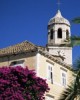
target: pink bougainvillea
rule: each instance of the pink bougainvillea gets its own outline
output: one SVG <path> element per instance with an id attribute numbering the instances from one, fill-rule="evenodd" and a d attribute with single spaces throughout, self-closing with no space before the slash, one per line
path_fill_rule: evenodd
<path id="1" fill-rule="evenodd" d="M 33 70 L 29 70 L 26 66 L 26 68 L 23 68 L 19 66 L 15 67 L 4 67 L 0 68 L 0 100 L 44 100 L 44 96 L 45 92 L 48 92 L 49 90 L 48 84 L 45 82 L 47 81 L 41 78 L 36 76 L 36 74 Z"/>

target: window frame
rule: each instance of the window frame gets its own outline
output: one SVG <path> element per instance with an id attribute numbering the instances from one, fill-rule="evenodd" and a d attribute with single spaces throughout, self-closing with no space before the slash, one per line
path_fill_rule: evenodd
<path id="1" fill-rule="evenodd" d="M 15 67 L 18 66 L 24 67 L 24 62 L 26 61 L 22 60 L 18 60 L 17 61 L 13 61 L 10 63 L 10 67 L 11 66 Z"/>
<path id="2" fill-rule="evenodd" d="M 52 85 L 53 83 L 53 65 L 48 63 L 47 66 L 47 79 Z M 49 67 L 50 67 L 50 68 L 49 69 Z"/>
<path id="3" fill-rule="evenodd" d="M 46 100 L 54 100 L 54 98 L 49 96 L 46 96 Z"/>
<path id="4" fill-rule="evenodd" d="M 61 81 L 61 85 L 65 87 L 67 86 L 67 72 L 63 70 L 61 70 Z M 65 76 L 66 77 L 62 76 L 62 75 L 63 73 Z"/>

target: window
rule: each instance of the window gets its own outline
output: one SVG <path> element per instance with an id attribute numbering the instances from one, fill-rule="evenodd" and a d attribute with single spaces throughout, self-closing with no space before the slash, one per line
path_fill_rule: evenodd
<path id="1" fill-rule="evenodd" d="M 46 95 L 46 100 L 54 100 L 54 98 L 47 96 Z"/>
<path id="2" fill-rule="evenodd" d="M 46 100 L 55 100 L 55 97 L 53 95 L 47 94 L 46 95 Z"/>
<path id="3" fill-rule="evenodd" d="M 53 29 L 51 29 L 50 35 L 50 39 L 53 39 Z"/>
<path id="4" fill-rule="evenodd" d="M 10 66 L 20 66 L 24 67 L 24 60 L 18 60 L 20 61 L 15 61 L 11 62 Z"/>
<path id="5" fill-rule="evenodd" d="M 66 73 L 64 72 L 62 72 L 62 85 L 65 86 L 66 86 Z"/>
<path id="6" fill-rule="evenodd" d="M 58 30 L 58 38 L 62 38 L 62 29 L 60 27 Z"/>
<path id="7" fill-rule="evenodd" d="M 48 79 L 53 85 L 53 77 L 52 66 L 48 65 Z"/>

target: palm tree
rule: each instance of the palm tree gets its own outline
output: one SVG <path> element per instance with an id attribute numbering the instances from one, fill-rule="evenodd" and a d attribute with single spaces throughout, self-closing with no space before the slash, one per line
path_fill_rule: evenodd
<path id="1" fill-rule="evenodd" d="M 73 19 L 72 22 L 76 24 L 80 24 L 80 17 L 77 17 Z"/>
<path id="2" fill-rule="evenodd" d="M 80 44 L 80 36 L 72 36 L 71 39 L 71 45 L 72 47 L 77 46 L 79 46 Z"/>
<path id="3" fill-rule="evenodd" d="M 75 73 L 77 73 L 76 76 L 74 83 L 71 83 L 63 92 L 59 100 L 80 100 L 80 58 L 78 61 L 77 59 L 76 67 L 77 65 L 77 70 L 76 68 Z"/>
<path id="4" fill-rule="evenodd" d="M 80 36 L 72 36 L 71 39 L 71 45 L 74 46 L 80 45 Z M 77 17 L 73 19 L 72 22 L 72 23 L 79 24 L 80 24 L 80 17 Z"/>

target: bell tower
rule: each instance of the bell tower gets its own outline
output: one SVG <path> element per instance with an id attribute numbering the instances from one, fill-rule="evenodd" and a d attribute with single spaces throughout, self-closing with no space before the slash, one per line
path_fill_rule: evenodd
<path id="1" fill-rule="evenodd" d="M 60 11 L 59 9 L 56 14 L 53 18 L 51 18 L 48 24 L 48 41 L 47 48 L 50 54 L 57 56 L 61 56 L 64 57 L 63 61 L 68 64 L 71 65 L 72 65 L 72 47 L 70 45 L 71 42 L 70 41 L 71 32 L 70 29 L 70 22 L 62 16 L 61 12 Z"/>

